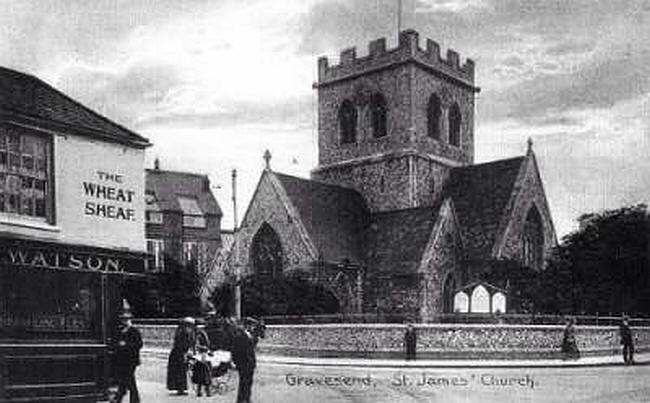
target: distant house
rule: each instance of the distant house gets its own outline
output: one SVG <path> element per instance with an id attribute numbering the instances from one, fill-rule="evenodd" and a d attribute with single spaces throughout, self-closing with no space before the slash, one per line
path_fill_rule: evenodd
<path id="1" fill-rule="evenodd" d="M 162 273 L 166 271 L 165 262 L 172 260 L 183 265 L 191 265 L 196 269 L 202 282 L 205 282 L 214 266 L 217 253 L 222 245 L 220 226 L 222 212 L 210 188 L 210 181 L 207 175 L 185 172 L 169 171 L 160 169 L 158 160 L 156 160 L 154 169 L 146 169 L 146 204 L 145 229 L 147 244 L 147 250 L 151 256 L 148 267 L 150 273 Z"/>

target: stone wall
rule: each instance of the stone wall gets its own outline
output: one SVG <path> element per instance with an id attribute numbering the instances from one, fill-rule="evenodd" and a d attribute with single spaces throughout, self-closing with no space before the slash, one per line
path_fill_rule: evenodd
<path id="1" fill-rule="evenodd" d="M 427 359 L 528 359 L 561 358 L 560 348 L 563 334 L 563 326 L 552 326 L 432 324 L 434 325 L 416 325 L 418 358 Z M 312 357 L 355 357 L 378 358 L 403 358 L 403 339 L 405 326 L 385 324 L 356 324 L 340 325 L 279 325 L 267 327 L 266 337 L 259 345 L 260 353 Z M 607 355 L 619 354 L 621 348 L 617 327 L 606 327 L 578 326 L 577 331 L 577 340 L 582 356 Z M 634 328 L 634 333 L 637 340 L 636 348 L 637 352 L 650 351 L 650 328 Z"/>
<path id="2" fill-rule="evenodd" d="M 526 359 L 559 358 L 564 326 L 528 325 L 474 325 L 452 324 L 430 324 L 426 325 L 416 325 L 418 357 L 424 359 Z M 403 358 L 403 339 L 405 326 L 396 324 L 322 324 L 318 325 L 267 325 L 266 338 L 261 340 L 258 348 L 259 354 L 272 354 L 299 357 L 342 357 Z M 621 350 L 618 327 L 608 326 L 577 326 L 577 342 L 582 356 L 602 356 L 619 354 Z M 136 325 L 141 331 L 146 348 L 157 348 L 170 349 L 176 325 Z M 636 341 L 636 352 L 650 352 L 650 327 L 632 328 Z"/>

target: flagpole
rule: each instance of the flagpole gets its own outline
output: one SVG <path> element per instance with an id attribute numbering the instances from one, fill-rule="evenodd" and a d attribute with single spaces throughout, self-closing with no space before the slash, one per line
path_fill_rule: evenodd
<path id="1" fill-rule="evenodd" d="M 397 22 L 398 38 L 401 31 L 402 21 L 402 0 L 398 0 L 398 9 Z"/>

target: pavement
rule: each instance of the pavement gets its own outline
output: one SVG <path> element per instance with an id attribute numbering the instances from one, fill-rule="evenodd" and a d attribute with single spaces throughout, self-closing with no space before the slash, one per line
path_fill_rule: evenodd
<path id="1" fill-rule="evenodd" d="M 609 403 L 613 402 L 650 403 L 650 365 L 624 366 L 620 356 L 587 357 L 574 361 L 552 360 L 419 360 L 415 361 L 393 360 L 325 358 L 321 359 L 263 355 L 259 355 L 253 388 L 252 401 L 256 403 L 316 402 L 321 403 L 464 403 L 472 402 L 505 403 L 531 402 L 536 403 Z M 235 402 L 238 373 L 231 370 L 223 379 L 225 390 L 209 398 L 197 398 L 193 390 L 189 395 L 179 396 L 166 390 L 165 385 L 168 350 L 148 348 L 142 351 L 142 364 L 136 372 L 143 403 L 184 403 L 201 401 Z M 650 353 L 636 355 L 637 364 L 650 364 Z"/>
<path id="2" fill-rule="evenodd" d="M 395 359 L 334 358 L 318 358 L 296 357 L 273 355 L 257 355 L 258 363 L 304 367 L 367 368 L 533 368 L 566 367 L 624 366 L 621 355 L 595 356 L 589 356 L 574 360 L 552 359 L 502 359 L 480 360 L 468 359 L 418 360 L 410 361 Z M 144 348 L 141 353 L 145 356 L 167 359 L 170 350 L 160 348 Z M 650 352 L 646 353 L 635 354 L 635 365 L 650 365 Z"/>

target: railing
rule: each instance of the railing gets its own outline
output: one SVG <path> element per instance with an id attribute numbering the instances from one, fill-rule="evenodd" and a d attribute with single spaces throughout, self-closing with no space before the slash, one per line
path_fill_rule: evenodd
<path id="1" fill-rule="evenodd" d="M 268 325 L 283 324 L 333 324 L 366 323 L 373 324 L 386 323 L 391 324 L 415 322 L 410 315 L 400 314 L 326 314 L 324 315 L 289 315 L 267 316 L 263 317 L 264 323 Z M 451 313 L 449 314 L 438 314 L 424 323 L 491 324 L 545 325 L 565 325 L 565 315 L 503 314 L 499 315 L 472 313 Z M 577 315 L 572 315 L 577 321 L 577 326 L 618 326 L 621 322 L 621 316 Z M 143 318 L 134 320 L 134 323 L 141 325 L 175 325 L 179 323 L 179 318 Z M 630 318 L 630 326 L 650 327 L 650 318 L 638 318 Z M 203 323 L 203 318 L 195 317 L 199 324 Z"/>
<path id="2" fill-rule="evenodd" d="M 450 323 L 473 324 L 508 324 L 531 325 L 564 325 L 566 315 L 503 314 L 499 315 L 472 313 L 451 313 L 449 314 L 438 314 L 424 323 Z M 267 316 L 263 318 L 266 325 L 279 324 L 320 324 L 353 323 L 403 323 L 414 322 L 411 315 L 397 314 L 331 314 L 327 315 L 299 315 Z M 621 316 L 577 315 L 573 315 L 578 325 L 595 326 L 618 326 L 621 322 Z M 650 318 L 633 318 L 629 320 L 631 326 L 639 326 L 650 327 Z"/>

